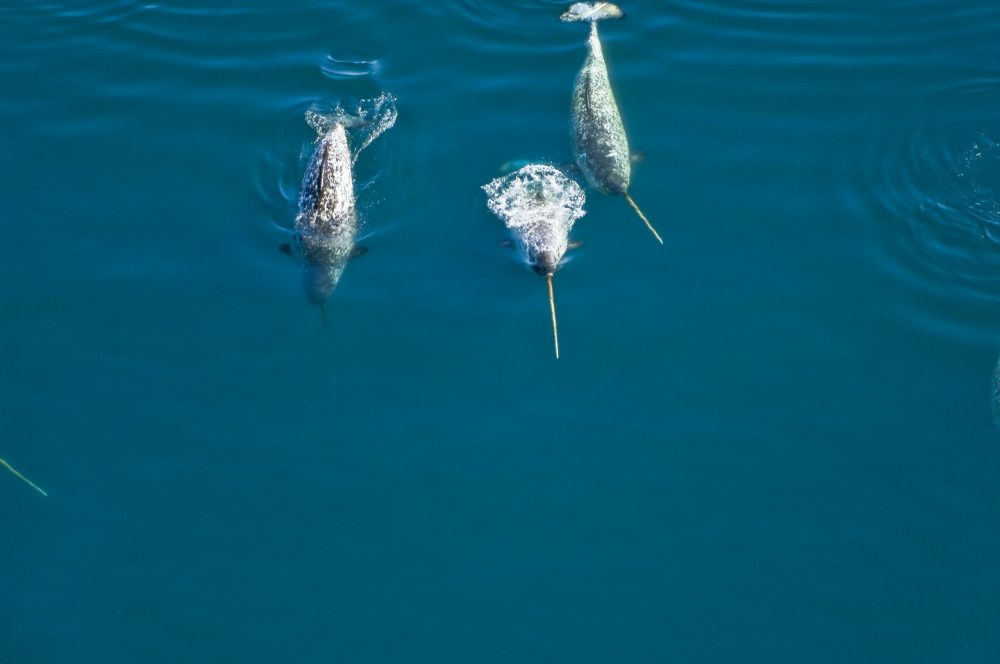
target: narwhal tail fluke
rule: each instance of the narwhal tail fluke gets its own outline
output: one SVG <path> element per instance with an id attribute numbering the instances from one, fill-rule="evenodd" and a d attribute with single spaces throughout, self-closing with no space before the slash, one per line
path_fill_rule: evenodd
<path id="1" fill-rule="evenodd" d="M 7 461 L 0 459 L 0 466 L 4 467 L 14 475 L 23 481 L 38 492 L 44 496 L 48 496 L 47 492 L 46 492 L 10 465 Z"/>
<path id="2" fill-rule="evenodd" d="M 553 275 L 549 274 L 547 277 L 548 292 L 552 321 L 555 355 L 556 359 L 559 359 L 559 346 L 557 320 L 554 298 L 553 279 Z"/>
<path id="3" fill-rule="evenodd" d="M 657 231 L 652 225 L 641 210 L 634 201 L 631 196 L 627 191 L 624 195 L 627 201 L 659 242 L 661 245 L 664 244 L 662 238 Z"/>
<path id="4" fill-rule="evenodd" d="M 560 20 L 567 22 L 583 21 L 592 23 L 603 20 L 610 19 L 621 19 L 625 18 L 625 13 L 615 4 L 608 2 L 575 2 L 560 16 Z"/>

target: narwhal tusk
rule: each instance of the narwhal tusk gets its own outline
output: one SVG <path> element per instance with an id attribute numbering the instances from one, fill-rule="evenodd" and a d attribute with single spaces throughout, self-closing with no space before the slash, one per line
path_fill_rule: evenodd
<path id="1" fill-rule="evenodd" d="M 553 275 L 548 273 L 547 279 L 549 298 L 552 319 L 555 353 L 556 360 L 559 358 L 559 347 L 557 321 L 554 299 L 553 280 Z"/>
<path id="2" fill-rule="evenodd" d="M 664 243 L 661 237 L 631 197 L 631 195 L 626 192 L 624 195 L 628 202 L 660 243 L 662 245 Z"/>
<path id="3" fill-rule="evenodd" d="M 11 466 L 7 461 L 0 459 L 0 464 L 12 473 L 30 486 L 44 496 L 49 496 L 46 492 L 39 487 Z"/>

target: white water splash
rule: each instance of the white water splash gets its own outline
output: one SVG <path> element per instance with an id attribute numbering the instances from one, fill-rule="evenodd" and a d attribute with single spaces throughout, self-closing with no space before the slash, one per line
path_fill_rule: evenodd
<path id="1" fill-rule="evenodd" d="M 384 92 L 377 97 L 362 100 L 350 111 L 346 110 L 338 105 L 332 112 L 316 107 L 309 109 L 306 113 L 306 122 L 322 136 L 326 134 L 335 124 L 343 124 L 351 130 L 352 143 L 357 146 L 353 151 L 353 164 L 357 161 L 359 155 L 380 136 L 393 127 L 397 119 L 396 98 L 391 94 Z"/>
<path id="2" fill-rule="evenodd" d="M 362 139 L 354 154 L 355 163 L 360 153 L 380 136 L 394 126 L 398 116 L 395 96 L 388 93 L 383 93 L 376 98 L 360 101 L 358 108 L 358 114 L 366 123 L 359 133 Z"/>
<path id="3" fill-rule="evenodd" d="M 489 197 L 488 206 L 492 212 L 502 219 L 518 240 L 524 253 L 550 252 L 560 258 L 566 251 L 569 233 L 577 219 L 584 216 L 585 195 L 583 189 L 560 170 L 552 166 L 544 164 L 530 164 L 512 173 L 493 180 L 482 187 Z"/>

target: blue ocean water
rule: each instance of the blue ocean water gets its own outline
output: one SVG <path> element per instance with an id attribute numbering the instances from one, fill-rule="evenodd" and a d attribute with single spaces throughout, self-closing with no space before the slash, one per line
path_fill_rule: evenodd
<path id="1" fill-rule="evenodd" d="M 565 3 L 542 0 L 111 2 L 8 0 L 0 6 L 0 342 L 0 456 L 50 493 L 47 499 L 0 471 L 0 663 L 253 662 L 992 662 L 1000 651 L 999 439 L 990 401 L 1000 336 L 1000 6 L 989 0 L 689 0 L 621 3 L 629 17 L 600 25 L 605 54 L 632 147 L 646 157 L 634 170 L 631 193 L 666 239 L 660 247 L 621 199 L 591 191 L 573 236 L 585 243 L 556 277 L 562 359 L 553 359 L 545 284 L 496 243 L 508 236 L 480 190 L 509 161 L 569 162 L 569 90 L 584 56 L 585 26 L 557 21 Z M 318 310 L 305 302 L 298 266 L 276 248 L 288 240 L 313 133 L 303 119 L 308 108 L 373 97 L 384 90 L 398 97 L 399 121 L 357 161 L 358 201 L 367 253 L 351 263 L 328 305 L 330 354 Z"/>

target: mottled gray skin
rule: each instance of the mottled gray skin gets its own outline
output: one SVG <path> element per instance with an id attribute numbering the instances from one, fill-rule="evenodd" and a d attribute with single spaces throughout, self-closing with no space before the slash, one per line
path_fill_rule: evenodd
<path id="1" fill-rule="evenodd" d="M 357 233 L 357 225 L 351 153 L 344 124 L 335 121 L 319 140 L 306 170 L 300 195 L 299 209 L 294 226 L 295 232 L 292 244 L 293 255 L 303 264 L 303 283 L 309 302 L 320 306 L 327 300 L 335 288 L 353 252 Z"/>
<path id="2" fill-rule="evenodd" d="M 551 219 L 545 216 L 540 216 L 525 226 L 517 229 L 514 235 L 516 245 L 523 258 L 536 273 L 545 276 L 552 275 L 557 271 L 568 248 L 568 229 L 556 219 Z M 539 204 L 545 202 L 545 193 L 540 185 L 533 192 Z"/>
<path id="3" fill-rule="evenodd" d="M 631 166 L 629 147 L 624 127 L 611 87 L 596 24 L 592 22 L 588 42 L 588 55 L 575 81 L 571 108 L 572 120 L 571 125 L 572 145 L 576 162 L 591 186 L 606 194 L 625 195 L 630 184 Z"/>
<path id="4" fill-rule="evenodd" d="M 559 268 L 568 248 L 568 233 L 560 226 L 541 221 L 523 232 L 514 234 L 516 246 L 523 258 L 534 272 L 543 276 L 553 275 Z"/>

